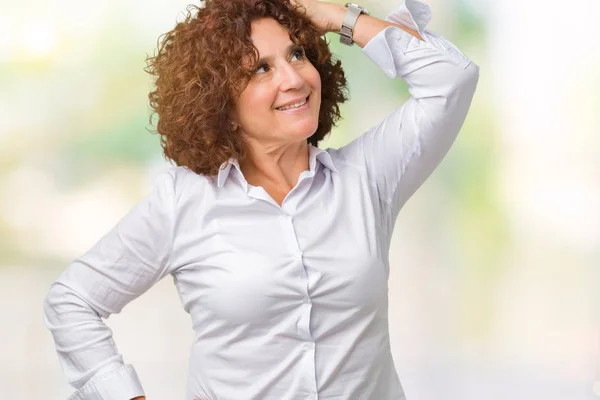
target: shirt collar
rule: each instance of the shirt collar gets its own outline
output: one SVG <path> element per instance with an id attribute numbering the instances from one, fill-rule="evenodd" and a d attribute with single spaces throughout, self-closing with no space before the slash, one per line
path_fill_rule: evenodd
<path id="1" fill-rule="evenodd" d="M 330 154 L 325 150 L 323 150 L 310 144 L 309 145 L 309 166 L 311 171 L 316 171 L 316 162 L 317 160 L 326 167 L 331 170 L 337 173 L 338 172 L 334 164 Z"/>
<path id="2" fill-rule="evenodd" d="M 236 167 L 239 171 L 239 165 L 237 159 L 233 158 L 230 158 L 229 160 L 221 164 L 219 170 L 217 177 L 217 183 L 218 187 L 222 187 L 229 176 L 232 165 Z"/>
<path id="3" fill-rule="evenodd" d="M 334 172 L 338 172 L 329 153 L 328 152 L 310 144 L 308 145 L 309 151 L 309 165 L 310 171 L 314 173 L 316 171 L 317 161 Z M 221 165 L 217 177 L 217 183 L 218 187 L 222 187 L 231 173 L 232 166 L 234 166 L 241 175 L 241 170 L 238 162 L 236 158 L 231 158 L 222 164 Z"/>

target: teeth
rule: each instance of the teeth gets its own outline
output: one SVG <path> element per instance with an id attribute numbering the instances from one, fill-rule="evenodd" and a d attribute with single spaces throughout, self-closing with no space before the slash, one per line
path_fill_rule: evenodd
<path id="1" fill-rule="evenodd" d="M 306 99 L 301 102 L 296 103 L 291 105 L 285 106 L 278 108 L 277 109 L 282 111 L 294 108 L 297 108 L 306 104 Z"/>

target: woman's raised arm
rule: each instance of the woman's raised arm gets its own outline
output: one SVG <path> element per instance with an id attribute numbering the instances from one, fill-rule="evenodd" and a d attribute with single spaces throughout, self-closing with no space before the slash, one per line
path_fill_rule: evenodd
<path id="1" fill-rule="evenodd" d="M 443 37 L 424 28 L 431 19 L 430 9 L 426 4 L 416 0 L 406 0 L 405 4 L 399 7 L 388 16 L 385 23 L 375 18 L 361 16 L 356 25 L 355 34 L 357 43 L 364 45 L 363 51 L 389 78 L 402 78 L 407 84 L 411 98 L 402 104 L 382 121 L 349 144 L 336 151 L 339 157 L 363 170 L 376 190 L 382 204 L 386 205 L 393 221 L 402 206 L 431 174 L 447 153 L 461 128 L 470 107 L 479 77 L 479 67 L 468 58 L 455 46 Z"/>

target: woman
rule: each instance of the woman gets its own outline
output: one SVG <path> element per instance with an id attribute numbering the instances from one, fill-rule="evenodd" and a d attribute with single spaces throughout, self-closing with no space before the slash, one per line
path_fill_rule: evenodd
<path id="1" fill-rule="evenodd" d="M 450 148 L 465 119 L 478 79 L 478 67 L 446 40 L 424 28 L 430 19 L 429 8 L 418 0 L 408 0 L 384 21 L 370 16 L 355 5 L 344 6 L 312 0 L 212 0 L 168 33 L 147 71 L 157 76 L 156 89 L 150 95 L 151 105 L 160 117 L 157 125 L 166 157 L 178 164 L 159 175 L 154 190 L 84 255 L 74 261 L 52 286 L 45 302 L 46 322 L 53 335 L 62 366 L 71 384 L 78 390 L 70 399 L 139 399 L 145 396 L 133 366 L 124 364 L 102 319 L 120 310 L 166 275 L 172 275 L 185 310 L 190 314 L 195 333 L 190 360 L 186 399 L 226 400 L 253 399 L 405 399 L 390 352 L 387 307 L 388 250 L 394 222 L 401 207 L 433 171 Z M 338 105 L 346 100 L 344 74 L 339 62 L 333 61 L 322 33 L 343 31 L 340 38 L 347 44 L 354 42 L 391 78 L 405 78 L 412 97 L 379 124 L 338 150 L 315 147 L 340 117 Z"/>

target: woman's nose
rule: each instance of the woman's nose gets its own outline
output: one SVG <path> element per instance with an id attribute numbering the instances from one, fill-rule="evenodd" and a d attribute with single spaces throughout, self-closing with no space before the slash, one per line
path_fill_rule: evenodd
<path id="1" fill-rule="evenodd" d="M 304 79 L 300 72 L 294 68 L 294 66 L 289 63 L 285 63 L 280 67 L 281 79 L 281 90 L 297 89 L 301 87 L 304 83 Z"/>

